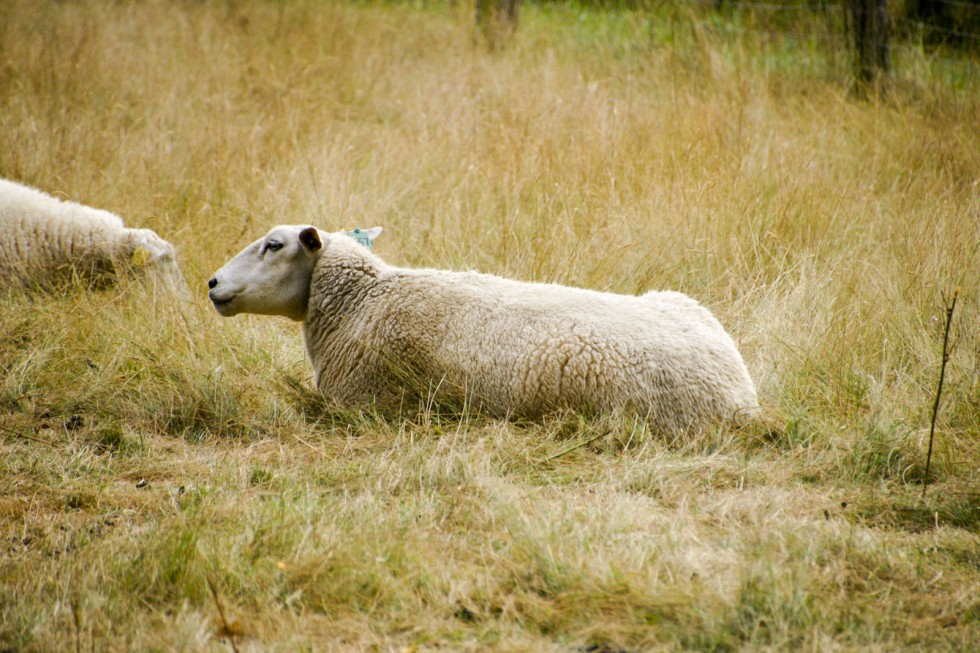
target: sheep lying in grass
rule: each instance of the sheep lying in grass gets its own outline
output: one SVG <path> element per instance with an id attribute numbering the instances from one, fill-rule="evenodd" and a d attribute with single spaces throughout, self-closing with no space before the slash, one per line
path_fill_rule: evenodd
<path id="1" fill-rule="evenodd" d="M 72 202 L 62 201 L 36 189 L 8 180 L 0 179 L 0 287 L 49 288 L 77 279 L 90 284 L 100 285 L 112 280 L 123 270 L 140 270 L 163 282 L 167 288 L 182 295 L 188 294 L 186 283 L 178 267 L 173 246 L 149 229 L 130 229 L 125 227 L 121 218 L 112 213 Z"/>
<path id="2" fill-rule="evenodd" d="M 493 415 L 535 418 L 555 409 L 628 410 L 645 416 L 653 428 L 669 433 L 753 415 L 757 408 L 756 391 L 741 356 L 729 335 L 705 307 L 677 292 L 651 292 L 641 296 L 625 296 L 551 284 L 519 282 L 486 274 L 391 267 L 345 234 L 320 232 L 313 226 L 277 226 L 222 267 L 209 282 L 209 298 L 222 316 L 250 313 L 279 315 L 303 322 L 305 341 L 319 391 L 327 398 L 345 405 L 387 407 L 430 393 L 468 403 Z M 374 237 L 381 229 L 363 231 Z"/>

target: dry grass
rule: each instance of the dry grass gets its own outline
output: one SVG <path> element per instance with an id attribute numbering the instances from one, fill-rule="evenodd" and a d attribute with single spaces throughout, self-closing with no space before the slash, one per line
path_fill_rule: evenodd
<path id="1" fill-rule="evenodd" d="M 468 8 L 337 2 L 144 2 L 7 0 L 0 23 L 0 174 L 124 215 L 175 242 L 197 299 L 185 306 L 132 283 L 111 290 L 0 296 L 0 648 L 7 650 L 230 650 L 229 633 L 240 650 L 975 650 L 980 643 L 980 328 L 980 97 L 974 58 L 950 73 L 928 58 L 906 62 L 891 95 L 877 103 L 851 98 L 839 53 L 795 53 L 678 29 L 658 13 L 628 15 L 528 8 L 513 42 L 490 55 L 473 40 Z M 770 427 L 664 443 L 628 418 L 555 417 L 536 425 L 419 410 L 402 421 L 325 412 L 315 398 L 296 325 L 265 318 L 219 319 L 206 304 L 203 285 L 213 270 L 259 232 L 281 222 L 314 222 L 326 227 L 385 226 L 377 251 L 391 263 L 466 268 L 624 292 L 673 287 L 712 306 L 740 342 L 761 391 Z M 939 367 L 943 289 L 962 288 L 927 500 L 920 499 L 929 416 Z M 208 580 L 219 593 L 229 624 L 221 623 Z"/>

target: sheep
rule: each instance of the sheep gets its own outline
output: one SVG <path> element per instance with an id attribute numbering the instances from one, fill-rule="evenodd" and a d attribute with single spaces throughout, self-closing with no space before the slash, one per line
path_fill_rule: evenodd
<path id="1" fill-rule="evenodd" d="M 174 247 L 151 230 L 126 228 L 121 218 L 113 213 L 72 202 L 60 200 L 39 190 L 10 180 L 0 179 L 0 288 L 49 289 L 76 279 L 92 285 L 103 285 L 112 280 L 123 270 L 144 270 L 163 282 L 168 289 L 181 296 L 189 295 L 189 290 L 178 266 Z"/>
<path id="2" fill-rule="evenodd" d="M 627 410 L 645 417 L 652 428 L 674 434 L 712 424 L 747 418 L 757 413 L 758 403 L 755 388 L 740 352 L 716 318 L 695 300 L 678 292 L 650 292 L 636 297 L 552 284 L 524 282 L 473 272 L 392 267 L 344 233 L 328 233 L 308 225 L 280 225 L 250 245 L 219 269 L 209 281 L 209 298 L 219 315 L 227 317 L 242 313 L 278 315 L 302 322 L 305 346 L 314 370 L 314 383 L 325 398 L 346 407 L 387 409 L 430 393 L 463 402 L 493 416 L 534 419 L 556 410 L 581 410 L 594 413 Z M 373 239 L 381 228 L 366 231 Z"/>

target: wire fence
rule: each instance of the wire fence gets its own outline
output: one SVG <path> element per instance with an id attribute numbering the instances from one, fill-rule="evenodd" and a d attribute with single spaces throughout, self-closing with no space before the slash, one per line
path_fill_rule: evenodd
<path id="1" fill-rule="evenodd" d="M 980 61 L 980 0 L 892 0 L 889 6 L 885 0 L 735 0 L 625 0 L 635 3 L 636 9 L 678 11 L 684 14 L 694 27 L 707 33 L 763 42 L 791 38 L 797 43 L 807 43 L 819 46 L 834 66 L 852 68 L 863 82 L 876 77 L 863 68 L 873 64 L 882 75 L 900 74 L 909 60 L 954 64 L 966 68 L 971 76 L 976 76 Z M 869 45 L 880 49 L 879 57 L 870 64 L 865 58 L 868 38 L 882 40 Z M 880 13 L 881 25 L 868 25 L 876 20 L 870 13 Z M 604 0 L 593 0 L 593 6 Z"/>
<path id="2" fill-rule="evenodd" d="M 742 0 L 576 0 L 579 4 L 596 8 L 619 8 L 635 10 L 647 10 L 677 7 L 700 13 L 713 12 L 721 14 L 784 15 L 808 16 L 812 18 L 843 18 L 855 0 L 787 0 L 787 2 Z M 922 33 L 980 42 L 980 0 L 901 0 L 897 3 L 887 11 L 889 23 L 901 36 L 918 35 Z M 544 0 L 541 4 L 549 4 L 548 0 Z M 835 36 L 845 36 L 839 33 Z"/>
<path id="3" fill-rule="evenodd" d="M 576 7 L 597 11 L 612 10 L 635 12 L 649 27 L 650 41 L 665 40 L 676 46 L 686 41 L 696 49 L 705 35 L 722 42 L 730 41 L 766 54 L 766 65 L 787 67 L 795 65 L 821 68 L 835 77 L 854 75 L 859 84 L 874 83 L 929 67 L 945 66 L 940 76 L 968 80 L 971 88 L 980 71 L 980 0 L 523 0 L 528 4 Z M 492 38 L 496 24 L 480 10 L 497 16 L 496 21 L 503 21 L 505 36 L 517 28 L 517 6 L 522 0 L 477 0 L 477 24 Z"/>
<path id="4" fill-rule="evenodd" d="M 980 44 L 980 33 L 967 31 L 953 28 L 934 25 L 915 20 L 898 18 L 893 21 L 898 25 L 910 28 L 906 31 L 912 32 L 916 31 L 923 32 L 927 32 L 967 39 Z"/>
<path id="5" fill-rule="evenodd" d="M 779 14 L 799 13 L 816 16 L 836 14 L 841 15 L 848 10 L 851 0 L 839 0 L 835 2 L 820 0 L 809 2 L 757 2 L 750 0 L 670 0 L 659 5 L 673 4 L 694 9 L 727 12 L 739 11 L 760 14 L 768 13 Z M 892 23 L 944 34 L 975 39 L 980 39 L 980 0 L 969 2 L 962 0 L 929 0 L 932 6 L 954 8 L 957 15 L 933 12 L 931 16 L 944 18 L 948 24 L 929 23 L 914 17 L 916 12 L 895 10 L 888 13 Z M 960 23 L 962 27 L 956 27 L 955 23 Z M 636 8 L 643 8 L 640 4 Z"/>

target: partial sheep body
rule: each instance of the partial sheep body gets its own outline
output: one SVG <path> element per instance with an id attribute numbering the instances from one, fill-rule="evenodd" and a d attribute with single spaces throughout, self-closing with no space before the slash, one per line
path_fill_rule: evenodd
<path id="1" fill-rule="evenodd" d="M 85 282 L 101 283 L 114 278 L 122 270 L 143 270 L 165 282 L 168 288 L 182 294 L 187 292 L 186 284 L 177 264 L 174 247 L 150 229 L 127 229 L 121 218 L 113 213 L 69 201 L 62 201 L 39 190 L 8 180 L 0 179 L 0 285 L 7 287 L 47 288 L 77 278 Z"/>
<path id="2" fill-rule="evenodd" d="M 347 405 L 390 405 L 430 393 L 463 401 L 494 415 L 534 418 L 556 409 L 587 409 L 603 412 L 625 409 L 644 415 L 655 429 L 674 432 L 752 415 L 758 409 L 755 388 L 734 342 L 710 312 L 692 299 L 677 292 L 653 292 L 640 296 L 628 296 L 550 284 L 519 282 L 481 273 L 393 267 L 343 235 L 321 233 L 310 227 L 278 227 L 219 270 L 212 282 L 211 299 L 223 315 L 247 312 L 282 314 L 304 321 L 303 330 L 318 389 L 327 397 Z M 263 249 L 270 240 L 283 246 L 275 250 Z M 287 297 L 278 308 L 269 296 Z M 266 297 L 251 306 L 251 296 Z M 278 289 L 273 293 L 258 289 L 271 286 Z"/>

